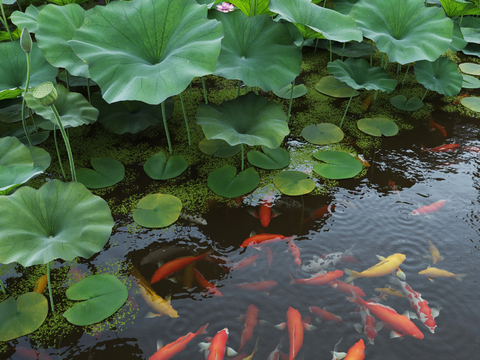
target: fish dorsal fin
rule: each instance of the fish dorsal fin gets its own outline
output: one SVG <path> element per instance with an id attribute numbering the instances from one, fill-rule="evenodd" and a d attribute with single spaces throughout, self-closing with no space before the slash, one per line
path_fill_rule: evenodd
<path id="1" fill-rule="evenodd" d="M 385 260 L 386 258 L 382 256 L 378 255 L 376 255 L 377 259 L 381 261 Z"/>
<path id="2" fill-rule="evenodd" d="M 226 350 L 227 356 L 235 356 L 239 354 L 232 348 L 230 347 L 227 347 Z"/>
<path id="3" fill-rule="evenodd" d="M 355 330 L 359 333 L 361 333 L 365 332 L 363 330 L 363 326 L 359 323 L 354 323 L 354 326 Z"/>
<path id="4" fill-rule="evenodd" d="M 160 340 L 158 340 L 157 343 L 157 351 L 161 349 L 163 346 L 163 342 Z"/>

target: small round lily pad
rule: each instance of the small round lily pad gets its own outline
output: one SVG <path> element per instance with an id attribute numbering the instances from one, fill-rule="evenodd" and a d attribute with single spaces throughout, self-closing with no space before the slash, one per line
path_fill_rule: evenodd
<path id="1" fill-rule="evenodd" d="M 466 97 L 461 99 L 460 103 L 469 109 L 472 110 L 476 112 L 480 112 L 480 97 Z"/>
<path id="2" fill-rule="evenodd" d="M 320 123 L 318 124 L 312 124 L 307 126 L 302 130 L 301 134 L 304 139 L 313 144 L 324 145 L 338 142 L 342 140 L 344 136 L 344 134 L 340 127 L 334 124 L 330 123 Z"/>
<path id="3" fill-rule="evenodd" d="M 259 175 L 253 167 L 245 170 L 236 175 L 236 168 L 231 165 L 227 165 L 210 173 L 208 177 L 208 187 L 218 195 L 228 198 L 235 198 L 249 193 L 257 187 L 260 181 Z"/>
<path id="4" fill-rule="evenodd" d="M 310 193 L 314 189 L 316 185 L 314 180 L 310 179 L 308 175 L 302 172 L 298 171 L 286 171 L 278 173 L 274 178 L 273 181 L 276 187 L 284 194 L 290 196 L 297 196 L 306 194 Z"/>
<path id="5" fill-rule="evenodd" d="M 419 98 L 415 97 L 408 99 L 403 95 L 397 95 L 397 96 L 390 98 L 390 103 L 395 107 L 401 110 L 408 111 L 414 111 L 418 110 L 423 107 L 423 103 Z"/>
<path id="6" fill-rule="evenodd" d="M 480 75 L 480 65 L 475 63 L 463 63 L 458 66 L 463 73 L 471 75 Z"/>
<path id="7" fill-rule="evenodd" d="M 332 97 L 339 98 L 350 98 L 353 93 L 353 97 L 357 96 L 361 93 L 349 86 L 345 83 L 337 79 L 333 76 L 325 76 L 315 85 L 315 89 L 321 93 Z"/>
<path id="8" fill-rule="evenodd" d="M 265 169 L 271 170 L 284 168 L 290 164 L 290 156 L 287 150 L 279 147 L 274 149 L 271 149 L 265 146 L 261 147 L 263 153 L 259 151 L 255 150 L 248 152 L 247 156 L 248 160 L 252 165 L 260 168 Z"/>
<path id="9" fill-rule="evenodd" d="M 285 99 L 290 99 L 291 95 L 291 92 L 292 84 L 288 84 L 288 85 L 281 89 L 277 91 L 273 91 L 274 94 L 279 97 Z M 294 86 L 293 95 L 292 99 L 298 98 L 307 94 L 307 89 L 305 85 L 301 84 Z"/>
<path id="10" fill-rule="evenodd" d="M 480 88 L 480 81 L 478 78 L 468 75 L 463 74 L 463 79 L 462 88 L 474 89 L 479 88 Z"/>
<path id="11" fill-rule="evenodd" d="M 114 159 L 100 158 L 92 158 L 91 161 L 92 166 L 95 170 L 84 168 L 76 169 L 77 180 L 88 188 L 97 189 L 112 186 L 123 180 L 125 176 L 125 166 L 119 161 Z"/>
<path id="12" fill-rule="evenodd" d="M 370 135 L 379 137 L 383 135 L 386 136 L 393 136 L 397 134 L 399 130 L 397 125 L 391 120 L 386 118 L 365 118 L 357 121 L 357 127 L 362 131 Z"/>
<path id="13" fill-rule="evenodd" d="M 188 167 L 188 163 L 182 155 L 174 155 L 167 161 L 165 156 L 162 151 L 150 157 L 145 163 L 144 166 L 144 170 L 151 179 L 158 180 L 166 180 L 177 177 L 183 173 Z"/>
<path id="14" fill-rule="evenodd" d="M 329 179 L 345 179 L 354 177 L 361 171 L 363 167 L 360 161 L 351 156 L 350 154 L 338 151 L 320 151 L 313 155 L 316 159 L 324 162 L 325 163 L 316 164 L 313 169 L 317 174 Z"/>
<path id="15" fill-rule="evenodd" d="M 182 206 L 181 201 L 175 196 L 167 194 L 152 194 L 146 196 L 140 200 L 135 210 L 133 210 L 133 220 L 139 225 L 149 228 L 159 228 L 168 226 L 175 222 L 179 217 Z"/>

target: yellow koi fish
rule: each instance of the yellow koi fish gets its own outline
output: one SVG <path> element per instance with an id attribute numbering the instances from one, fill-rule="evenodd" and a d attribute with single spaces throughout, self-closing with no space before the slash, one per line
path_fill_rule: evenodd
<path id="1" fill-rule="evenodd" d="M 138 279 L 138 283 L 141 294 L 147 305 L 156 311 L 156 313 L 149 312 L 146 317 L 153 317 L 158 316 L 167 315 L 173 318 L 179 317 L 177 311 L 170 305 L 170 298 L 164 299 L 155 292 L 151 285 L 136 268 L 132 265 L 131 274 Z"/>
<path id="2" fill-rule="evenodd" d="M 388 285 L 387 284 L 385 288 L 375 288 L 375 291 L 378 292 L 389 295 L 399 297 L 405 297 L 405 296 L 402 291 L 395 289 Z"/>
<path id="3" fill-rule="evenodd" d="M 463 277 L 464 277 L 468 274 L 455 274 L 445 270 L 433 267 L 428 267 L 428 268 L 419 272 L 419 274 L 423 274 L 427 276 L 427 277 L 430 281 L 434 281 L 433 280 L 432 278 L 441 277 L 453 277 L 457 279 L 458 281 L 462 281 Z"/>
<path id="4" fill-rule="evenodd" d="M 431 255 L 430 256 L 428 255 L 424 256 L 424 257 L 433 259 L 432 260 L 433 264 L 436 264 L 437 261 L 440 261 L 444 259 L 440 254 L 438 250 L 430 240 L 429 241 L 429 245 L 430 243 L 429 250 Z"/>
<path id="5" fill-rule="evenodd" d="M 386 275 L 392 273 L 396 269 L 405 261 L 406 255 L 400 253 L 396 253 L 389 256 L 370 268 L 361 272 L 357 272 L 349 269 L 345 269 L 345 273 L 350 276 L 343 282 L 347 283 L 357 278 L 364 277 L 378 277 Z"/>

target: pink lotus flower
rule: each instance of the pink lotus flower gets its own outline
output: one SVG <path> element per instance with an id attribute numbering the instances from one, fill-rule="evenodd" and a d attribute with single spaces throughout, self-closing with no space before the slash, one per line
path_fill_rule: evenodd
<path id="1" fill-rule="evenodd" d="M 234 11 L 234 5 L 226 2 L 222 2 L 221 6 L 220 4 L 216 5 L 217 6 L 217 10 L 221 12 L 226 13 Z"/>

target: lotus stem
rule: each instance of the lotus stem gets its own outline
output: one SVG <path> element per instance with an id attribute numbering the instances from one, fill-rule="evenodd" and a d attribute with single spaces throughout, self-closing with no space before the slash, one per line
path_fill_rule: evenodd
<path id="1" fill-rule="evenodd" d="M 404 77 L 402 82 L 402 86 L 403 85 L 406 79 L 409 69 L 411 65 L 411 63 L 409 63 Z"/>
<path id="2" fill-rule="evenodd" d="M 65 70 L 66 79 L 66 83 L 67 91 L 69 91 L 69 75 L 68 70 Z"/>
<path id="3" fill-rule="evenodd" d="M 425 97 L 428 92 L 428 90 L 427 88 L 421 100 L 422 101 L 423 101 Z"/>
<path id="4" fill-rule="evenodd" d="M 203 89 L 204 95 L 205 103 L 208 104 L 207 93 L 207 92 L 205 84 L 204 77 L 201 77 Z"/>
<path id="5" fill-rule="evenodd" d="M 76 174 L 73 157 L 68 137 L 66 133 L 64 128 L 57 110 L 53 103 L 51 106 L 51 108 L 54 113 L 60 129 L 62 136 L 64 140 L 67 151 L 67 153 L 69 160 L 72 179 L 73 183 L 77 181 Z"/>
<path id="6" fill-rule="evenodd" d="M 381 67 L 383 67 L 383 61 L 384 55 L 382 52 L 381 57 Z"/>
<path id="7" fill-rule="evenodd" d="M 370 61 L 370 66 L 373 66 L 373 40 L 371 43 Z"/>
<path id="8" fill-rule="evenodd" d="M 244 145 L 242 142 L 241 147 L 241 171 L 245 170 L 244 169 Z"/>
<path id="9" fill-rule="evenodd" d="M 345 47 L 346 43 L 344 41 L 342 49 L 341 61 L 343 61 Z"/>
<path id="10" fill-rule="evenodd" d="M 295 80 L 294 80 L 291 85 L 291 94 L 290 99 L 288 112 L 287 123 L 288 124 L 290 119 L 291 113 L 292 104 L 293 100 L 293 96 L 294 84 Z"/>
<path id="11" fill-rule="evenodd" d="M 0 0 L 0 7 L 2 15 L 2 19 L 1 17 L 0 19 L 5 27 L 10 39 L 10 41 L 13 41 L 13 38 L 10 31 L 6 18 L 3 6 L 2 0 Z"/>
<path id="12" fill-rule="evenodd" d="M 378 92 L 378 88 L 376 91 L 375 89 L 374 98 L 374 102 L 377 98 Z"/>
<path id="13" fill-rule="evenodd" d="M 165 106 L 164 102 L 161 103 L 162 115 L 163 120 L 168 146 L 170 155 L 171 154 L 173 154 L 173 150 L 169 134 L 167 123 L 165 108 Z M 202 79 L 203 81 L 203 78 Z"/>
<path id="14" fill-rule="evenodd" d="M 50 268 L 50 263 L 48 263 L 47 266 L 47 281 L 48 289 L 49 293 L 50 301 L 52 312 L 52 313 L 56 312 L 54 310 L 54 305 L 51 286 Z"/>
<path id="15" fill-rule="evenodd" d="M 317 37 L 315 45 L 314 54 L 316 53 L 319 39 Z"/>
<path id="16" fill-rule="evenodd" d="M 250 4 L 249 18 L 250 16 L 251 18 L 254 14 L 253 12 L 255 0 L 252 0 Z"/>
<path id="17" fill-rule="evenodd" d="M 192 82 L 190 82 L 189 87 L 190 93 L 190 97 L 192 94 Z"/>
<path id="18" fill-rule="evenodd" d="M 57 153 L 59 163 L 63 177 L 66 179 L 66 176 L 64 171 L 60 154 L 58 146 L 57 138 L 56 133 L 56 126 L 54 123 L 54 127 L 53 131 L 54 135 L 54 140 Z"/>
<path id="19" fill-rule="evenodd" d="M 90 86 L 90 78 L 87 78 L 87 91 L 88 99 L 89 103 L 91 103 L 91 99 Z"/>
<path id="20" fill-rule="evenodd" d="M 240 90 L 241 84 L 241 80 L 238 81 L 237 92 L 237 99 L 240 95 Z"/>
<path id="21" fill-rule="evenodd" d="M 22 119 L 22 125 L 28 142 L 30 146 L 33 146 L 27 127 L 25 117 L 25 96 L 28 91 L 30 79 L 31 71 L 31 62 L 30 53 L 26 53 L 27 61 L 27 78 L 26 83 L 25 90 L 23 94 L 22 103 L 21 115 Z"/>
<path id="22" fill-rule="evenodd" d="M 330 39 L 329 41 L 330 55 L 330 61 L 331 63 L 333 58 L 332 53 L 332 43 Z"/>
<path id="23" fill-rule="evenodd" d="M 460 27 L 463 19 L 463 15 L 461 15 L 459 23 L 459 25 Z"/>
<path id="24" fill-rule="evenodd" d="M 4 294 L 6 294 L 6 290 L 3 282 L 0 280 L 0 286 Z"/>
<path id="25" fill-rule="evenodd" d="M 388 57 L 387 55 L 385 61 L 384 69 L 386 69 L 389 62 Z"/>
<path id="26" fill-rule="evenodd" d="M 190 147 L 191 145 L 191 139 L 187 116 L 184 104 L 183 96 L 181 92 L 180 94 L 180 99 L 183 112 L 184 116 L 185 124 L 187 130 L 188 144 Z"/>
<path id="27" fill-rule="evenodd" d="M 354 92 L 352 92 L 352 94 L 350 98 L 345 111 L 340 124 L 340 129 L 342 126 L 343 122 L 345 118 L 350 104 L 353 97 Z"/>
<path id="28" fill-rule="evenodd" d="M 397 73 L 398 75 L 401 69 L 401 64 L 397 63 Z"/>
<path id="29" fill-rule="evenodd" d="M 305 40 L 306 39 L 302 38 L 302 41 L 299 47 L 301 48 L 299 49 L 303 49 L 303 47 Z"/>

